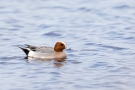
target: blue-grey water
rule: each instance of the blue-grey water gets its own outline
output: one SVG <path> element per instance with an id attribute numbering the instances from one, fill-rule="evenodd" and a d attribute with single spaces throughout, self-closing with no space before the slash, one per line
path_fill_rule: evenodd
<path id="1" fill-rule="evenodd" d="M 135 90 L 135 0 L 0 0 L 0 90 Z M 56 41 L 64 41 L 69 49 L 70 48 L 72 50 L 64 50 L 67 54 L 67 59 L 62 62 L 58 62 L 54 60 L 47 61 L 41 60 L 34 60 L 24 59 L 25 55 L 17 46 L 20 45 L 28 44 L 40 46 L 44 45 L 53 47 Z"/>

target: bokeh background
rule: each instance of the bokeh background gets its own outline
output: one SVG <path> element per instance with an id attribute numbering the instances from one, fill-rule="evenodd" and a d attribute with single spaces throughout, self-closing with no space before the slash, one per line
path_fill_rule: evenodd
<path id="1" fill-rule="evenodd" d="M 135 0 L 0 0 L 0 90 L 134 90 L 135 88 Z M 35 60 L 24 59 L 25 55 L 17 46 L 20 45 L 28 44 L 40 46 L 44 45 L 53 47 L 57 41 L 64 41 L 71 50 L 64 50 L 67 54 L 68 58 L 63 62 L 58 62 L 54 60 L 49 61 Z"/>

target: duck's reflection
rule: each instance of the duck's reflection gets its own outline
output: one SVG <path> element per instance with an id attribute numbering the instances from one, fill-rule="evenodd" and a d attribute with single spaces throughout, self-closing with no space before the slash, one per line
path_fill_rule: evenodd
<path id="1" fill-rule="evenodd" d="M 27 59 L 25 60 L 29 63 L 42 64 L 46 62 L 48 63 L 49 62 L 53 63 L 55 65 L 53 66 L 60 67 L 64 66 L 65 59 L 42 59 L 36 58 L 26 57 L 23 59 Z"/>

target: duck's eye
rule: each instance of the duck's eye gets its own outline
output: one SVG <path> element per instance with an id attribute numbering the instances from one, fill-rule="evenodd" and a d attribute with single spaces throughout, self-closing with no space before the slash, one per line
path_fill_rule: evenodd
<path id="1" fill-rule="evenodd" d="M 63 44 L 60 45 L 63 46 Z"/>

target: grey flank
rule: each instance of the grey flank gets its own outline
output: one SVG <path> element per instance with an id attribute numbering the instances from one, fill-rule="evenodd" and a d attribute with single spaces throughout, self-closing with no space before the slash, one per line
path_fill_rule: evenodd
<path id="1" fill-rule="evenodd" d="M 26 47 L 33 51 L 37 52 L 46 53 L 53 53 L 54 51 L 52 47 L 43 46 L 39 46 L 39 47 L 26 44 L 24 45 L 28 46 Z"/>

